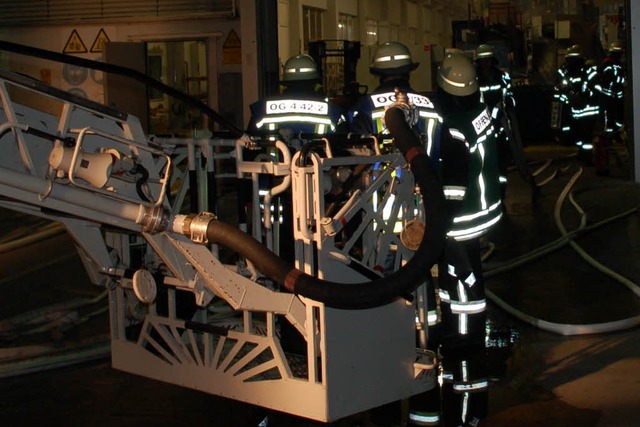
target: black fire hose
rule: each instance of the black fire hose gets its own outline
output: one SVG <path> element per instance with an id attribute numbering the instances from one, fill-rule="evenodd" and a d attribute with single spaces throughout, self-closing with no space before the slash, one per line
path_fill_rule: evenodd
<path id="1" fill-rule="evenodd" d="M 403 111 L 398 108 L 390 108 L 385 115 L 385 122 L 393 137 L 396 145 L 404 155 L 419 186 L 425 206 L 426 228 L 421 244 L 415 254 L 402 268 L 388 276 L 373 281 L 360 283 L 339 283 L 319 279 L 292 267 L 285 261 L 267 249 L 259 242 L 230 224 L 226 224 L 215 219 L 210 222 L 207 228 L 207 237 L 210 242 L 219 244 L 233 249 L 251 261 L 259 271 L 284 286 L 289 291 L 321 302 L 330 307 L 344 309 L 363 309 L 381 306 L 411 292 L 424 281 L 431 266 L 436 262 L 442 250 L 448 226 L 444 197 L 441 184 L 435 169 L 418 138 L 407 125 Z"/>

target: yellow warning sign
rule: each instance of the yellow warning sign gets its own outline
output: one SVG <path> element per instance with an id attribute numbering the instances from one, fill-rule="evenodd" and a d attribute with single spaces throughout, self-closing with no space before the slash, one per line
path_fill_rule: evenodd
<path id="1" fill-rule="evenodd" d="M 235 31 L 231 30 L 223 45 L 223 63 L 228 64 L 241 64 L 241 43 L 240 39 Z"/>
<path id="2" fill-rule="evenodd" d="M 241 47 L 241 42 L 239 37 L 236 32 L 232 29 L 226 39 L 223 45 L 223 47 Z"/>
<path id="3" fill-rule="evenodd" d="M 74 29 L 71 34 L 63 49 L 63 53 L 67 54 L 74 53 L 87 53 L 87 49 L 84 43 L 80 37 L 77 31 Z"/>
<path id="4" fill-rule="evenodd" d="M 109 42 L 110 41 L 105 31 L 101 28 L 93 43 L 91 47 L 90 52 L 94 53 L 98 53 L 103 51 L 104 47 L 104 44 Z"/>

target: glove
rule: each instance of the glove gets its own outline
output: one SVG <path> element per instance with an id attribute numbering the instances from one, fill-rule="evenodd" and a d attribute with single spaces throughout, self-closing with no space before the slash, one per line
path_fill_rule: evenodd
<path id="1" fill-rule="evenodd" d="M 395 90 L 396 96 L 396 101 L 390 104 L 385 107 L 385 112 L 390 108 L 399 108 L 403 111 L 406 121 L 411 128 L 418 122 L 419 115 L 417 110 L 415 106 L 411 104 L 407 95 L 405 92 L 402 92 L 396 88 Z M 384 115 L 383 117 L 383 125 L 384 123 Z"/>

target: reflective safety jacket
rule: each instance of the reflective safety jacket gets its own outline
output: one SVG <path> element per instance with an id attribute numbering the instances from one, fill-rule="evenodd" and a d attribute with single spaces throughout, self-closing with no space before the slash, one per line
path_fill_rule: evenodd
<path id="1" fill-rule="evenodd" d="M 515 106 L 512 90 L 512 81 L 509 73 L 493 66 L 492 70 L 493 72 L 488 75 L 478 71 L 477 76 L 479 85 L 479 89 L 482 95 L 483 100 L 487 106 L 491 115 L 495 119 L 499 119 L 504 110 L 508 106 Z"/>
<path id="2" fill-rule="evenodd" d="M 347 115 L 350 120 L 349 132 L 367 136 L 372 135 L 377 136 L 389 134 L 388 129 L 384 126 L 383 119 L 386 107 L 396 102 L 396 96 L 395 89 L 406 93 L 410 103 L 416 108 L 418 119 L 414 129 L 420 134 L 426 151 L 432 159 L 438 159 L 440 147 L 439 141 L 442 125 L 442 118 L 435 108 L 433 103 L 427 96 L 419 94 L 413 90 L 406 79 L 395 79 L 383 83 L 370 94 L 363 95 Z M 394 201 L 391 197 L 383 209 L 383 217 L 385 221 L 389 220 Z M 399 221 L 394 224 L 394 232 L 399 233 L 402 229 L 403 223 Z M 381 139 L 380 143 L 391 143 L 391 139 Z M 397 219 L 402 219 L 401 213 Z M 398 170 L 393 173 L 399 173 L 402 171 Z"/>
<path id="3" fill-rule="evenodd" d="M 617 59 L 612 56 L 606 56 L 599 69 L 599 76 L 598 81 L 595 87 L 600 93 L 601 107 L 604 111 L 605 115 L 605 130 L 607 133 L 618 132 L 623 125 L 623 110 L 624 86 L 626 80 L 623 67 L 620 64 Z"/>
<path id="4" fill-rule="evenodd" d="M 594 96 L 593 88 L 597 77 L 597 72 L 594 68 L 590 68 L 583 65 L 574 70 L 568 69 L 564 63 L 557 71 L 557 77 L 553 95 L 554 99 L 570 107 L 570 112 L 573 119 L 578 120 L 596 117 L 599 113 L 599 108 Z"/>
<path id="5" fill-rule="evenodd" d="M 498 152 L 503 153 L 509 150 L 504 146 L 501 150 L 499 146 L 509 144 L 509 136 L 511 133 L 511 125 L 508 114 L 507 108 L 515 108 L 515 101 L 512 91 L 512 83 L 511 78 L 508 72 L 502 70 L 494 65 L 485 73 L 482 67 L 477 67 L 477 77 L 482 98 L 485 103 L 494 122 L 494 126 L 498 134 L 498 142 L 499 147 Z M 501 169 L 500 181 L 504 184 L 508 182 L 507 165 L 507 160 L 503 159 L 504 166 Z"/>
<path id="6" fill-rule="evenodd" d="M 451 228 L 447 235 L 456 240 L 466 240 L 483 235 L 502 218 L 501 194 L 499 180 L 498 157 L 496 143 L 496 133 L 489 113 L 485 105 L 481 103 L 476 107 L 468 111 L 455 111 L 448 114 L 443 118 L 452 138 L 466 144 L 469 152 L 468 173 L 466 186 L 452 185 L 446 179 L 443 186 L 445 198 L 451 201 L 458 201 L 458 207 L 454 213 Z"/>
<path id="7" fill-rule="evenodd" d="M 264 135 L 275 141 L 279 135 L 281 139 L 286 139 L 290 136 L 304 134 L 321 136 L 334 132 L 339 121 L 342 120 L 340 108 L 325 98 L 308 94 L 284 94 L 282 95 L 261 100 L 251 105 L 252 116 L 248 128 L 248 134 L 253 135 Z"/>
<path id="8" fill-rule="evenodd" d="M 362 96 L 347 116 L 350 121 L 350 132 L 362 135 L 383 135 L 389 133 L 383 123 L 385 108 L 396 101 L 395 94 L 395 88 L 407 93 L 409 100 L 417 109 L 419 118 L 416 125 L 418 133 L 422 136 L 426 151 L 432 158 L 436 158 L 439 148 L 437 143 L 442 122 L 442 118 L 436 110 L 433 103 L 427 96 L 419 94 L 410 86 L 407 80 L 398 79 L 382 83 L 376 90 L 369 94 Z"/>
<path id="9" fill-rule="evenodd" d="M 615 99 L 622 99 L 623 95 L 625 80 L 624 70 L 617 60 L 611 57 L 606 57 L 603 62 L 600 68 L 598 81 L 596 87 L 600 92 L 604 96 Z"/>

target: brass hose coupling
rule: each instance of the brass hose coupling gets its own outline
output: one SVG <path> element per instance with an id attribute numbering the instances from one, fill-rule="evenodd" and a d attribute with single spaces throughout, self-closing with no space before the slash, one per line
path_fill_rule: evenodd
<path id="1" fill-rule="evenodd" d="M 174 230 L 175 232 L 177 227 L 181 233 L 190 238 L 193 242 L 201 244 L 208 244 L 209 242 L 207 236 L 207 229 L 211 221 L 218 218 L 213 213 L 207 212 L 202 212 L 198 214 L 176 215 L 174 222 Z"/>

